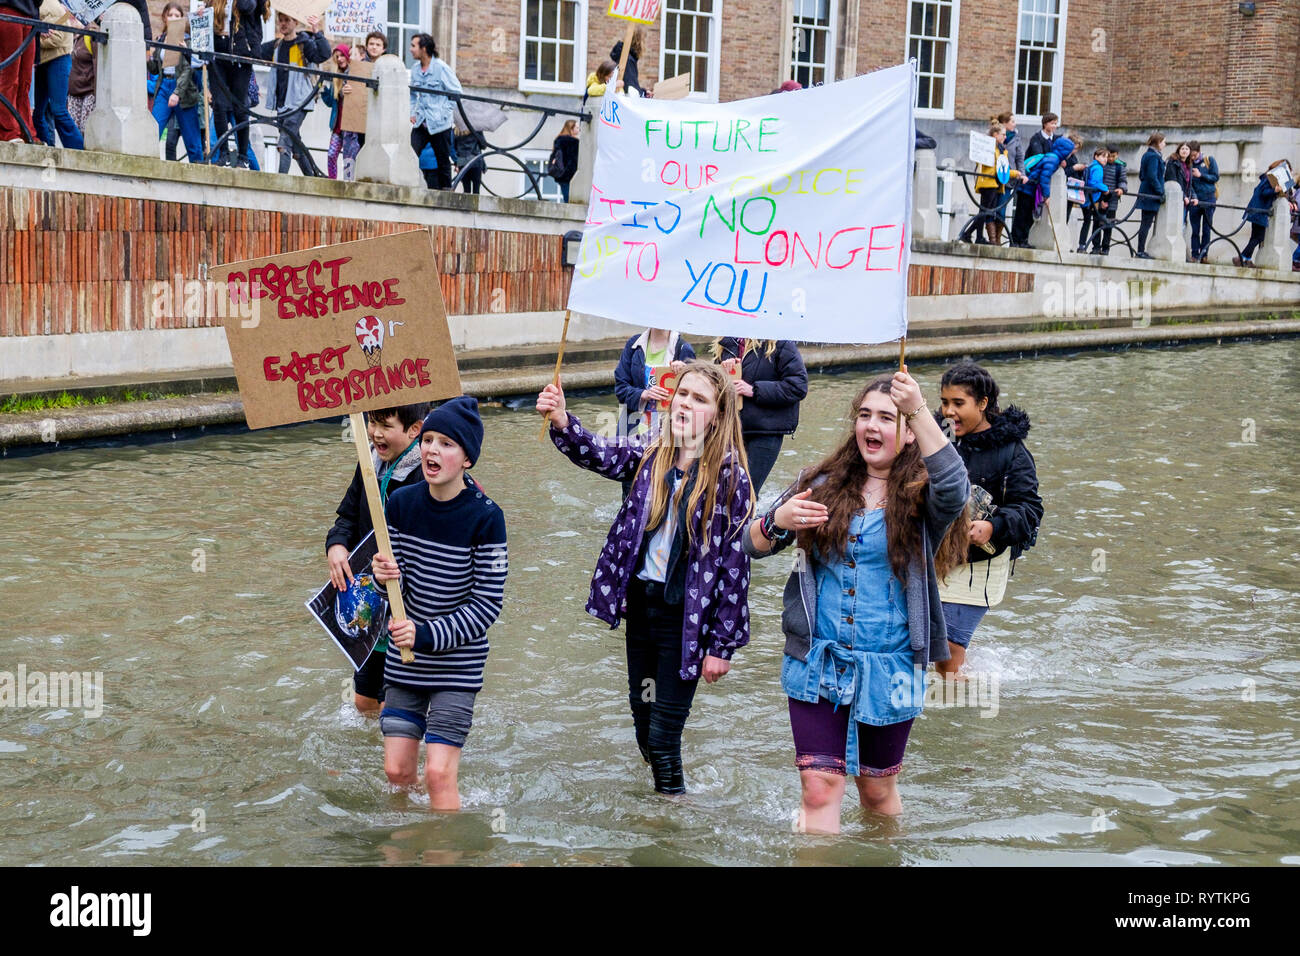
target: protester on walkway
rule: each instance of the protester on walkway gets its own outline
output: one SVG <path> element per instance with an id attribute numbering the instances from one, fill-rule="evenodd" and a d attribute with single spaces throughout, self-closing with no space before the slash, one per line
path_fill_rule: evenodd
<path id="1" fill-rule="evenodd" d="M 1188 144 L 1190 151 L 1190 173 L 1192 194 L 1197 202 L 1190 207 L 1191 239 L 1191 258 L 1193 262 L 1206 263 L 1212 236 L 1213 216 L 1217 204 L 1219 171 L 1215 158 L 1202 154 L 1199 142 L 1192 141 Z"/>
<path id="2" fill-rule="evenodd" d="M 645 96 L 646 92 L 639 84 L 638 62 L 644 46 L 644 31 L 641 26 L 637 26 L 634 31 L 632 40 L 628 49 L 628 55 L 623 75 L 620 79 L 618 91 L 633 91 L 640 96 Z M 619 40 L 610 51 L 610 58 L 615 64 L 616 70 L 623 51 L 623 41 Z"/>
<path id="3" fill-rule="evenodd" d="M 341 77 L 327 82 L 322 88 L 322 101 L 331 108 L 329 124 L 331 133 L 327 154 L 327 176 L 332 179 L 339 179 L 339 158 L 342 157 L 342 177 L 344 181 L 352 181 L 355 176 L 355 159 L 360 147 L 357 132 L 342 130 L 343 98 L 354 91 L 346 77 L 351 63 L 351 48 L 345 44 L 339 44 L 334 48 L 333 59 L 335 68 Z"/>
<path id="4" fill-rule="evenodd" d="M 1268 178 L 1268 172 L 1282 165 L 1287 160 L 1279 159 L 1270 164 L 1267 170 L 1260 175 L 1258 183 L 1243 214 L 1243 219 L 1250 224 L 1251 228 L 1249 240 L 1239 256 L 1233 258 L 1233 265 L 1254 268 L 1253 255 L 1265 236 L 1269 220 L 1273 212 L 1275 202 L 1279 195 Z M 1285 194 L 1290 198 L 1293 194 L 1293 190 Z"/>
<path id="5" fill-rule="evenodd" d="M 1067 165 L 1070 155 L 1082 145 L 1082 140 L 1075 132 L 1066 136 L 1057 138 L 1045 152 L 1037 155 L 1041 157 L 1035 164 L 1032 155 L 1027 162 L 1029 180 L 1036 188 L 1036 195 L 1044 205 L 1050 197 L 1052 180 L 1057 170 Z"/>
<path id="6" fill-rule="evenodd" d="M 1015 198 L 1016 183 L 1025 181 L 1024 160 L 1026 141 L 1018 132 L 1014 114 L 1010 112 L 1004 112 L 996 116 L 993 120 L 1003 126 L 1006 131 L 1005 143 L 1011 175 L 1006 189 Z M 999 226 L 998 230 L 999 240 L 1005 229 L 1008 207 L 1012 204 L 1004 198 L 999 215 Z"/>
<path id="7" fill-rule="evenodd" d="M 1191 151 L 1189 143 L 1185 142 L 1178 145 L 1165 160 L 1165 182 L 1177 182 L 1183 191 L 1183 226 L 1187 225 L 1191 208 L 1196 205 L 1196 198 L 1192 189 L 1191 162 Z"/>
<path id="8" fill-rule="evenodd" d="M 59 143 L 65 148 L 83 149 L 82 134 L 68 111 L 69 80 L 71 71 L 74 34 L 57 30 L 50 30 L 39 38 L 40 49 L 35 77 L 35 102 L 33 113 L 39 139 L 47 145 L 56 146 L 55 135 L 57 129 Z M 78 25 L 68 10 L 57 0 L 43 0 L 40 9 L 40 17 L 47 24 Z"/>
<path id="9" fill-rule="evenodd" d="M 1046 153 L 1052 145 L 1059 122 L 1058 115 L 1049 112 L 1043 115 L 1041 129 L 1032 136 L 1025 148 L 1021 169 L 1028 177 L 1017 186 L 1016 206 L 1013 218 L 1011 247 L 1029 248 L 1029 233 L 1037 211 L 1037 177 L 1031 174 L 1027 165 L 1032 157 Z"/>
<path id="10" fill-rule="evenodd" d="M 431 34 L 421 33 L 412 38 L 409 51 L 416 62 L 410 71 L 411 99 L 412 147 L 418 157 L 426 143 L 431 144 L 437 160 L 437 168 L 433 175 L 435 189 L 450 189 L 453 118 L 455 110 L 455 99 L 432 92 L 415 92 L 419 88 L 459 93 L 463 90 L 461 84 L 449 66 L 438 57 L 435 41 Z"/>
<path id="11" fill-rule="evenodd" d="M 258 101 L 250 95 L 253 79 L 252 64 L 239 64 L 218 59 L 215 66 L 213 84 L 218 93 L 214 98 L 214 123 L 218 138 L 223 140 L 223 147 L 219 154 L 228 165 L 244 168 L 253 168 L 249 127 L 250 105 Z M 214 7 L 214 50 L 251 58 L 261 56 L 262 23 L 270 17 L 269 0 L 216 0 Z M 231 126 L 237 127 L 234 149 L 225 143 L 223 138 Z M 218 24 L 229 24 L 224 33 L 218 31 Z"/>
<path id="12" fill-rule="evenodd" d="M 368 63 L 376 60 L 387 52 L 387 37 L 381 30 L 372 30 L 364 39 L 364 58 Z"/>
<path id="13" fill-rule="evenodd" d="M 1164 199 L 1165 164 L 1161 156 L 1165 143 L 1164 135 L 1154 132 L 1148 139 L 1147 148 L 1140 161 L 1138 194 L 1135 204 L 1141 215 L 1138 236 L 1138 250 L 1134 257 L 1148 259 L 1154 258 L 1144 251 L 1148 234 L 1155 221 L 1157 212 Z"/>
<path id="14" fill-rule="evenodd" d="M 1114 222 L 1118 220 L 1120 199 L 1127 193 L 1127 165 L 1120 157 L 1118 148 L 1113 145 L 1108 146 L 1108 161 L 1104 171 L 1104 181 L 1108 191 L 1106 198 L 1106 207 L 1101 220 L 1107 224 L 1102 234 L 1100 254 L 1104 256 L 1109 254 Z"/>
<path id="15" fill-rule="evenodd" d="M 551 158 L 548 162 L 548 174 L 560 186 L 563 203 L 569 202 L 570 183 L 577 171 L 579 153 L 578 122 L 575 118 L 565 122 L 560 132 L 554 140 Z"/>
<path id="16" fill-rule="evenodd" d="M 77 36 L 73 42 L 71 57 L 72 61 L 68 91 L 68 111 L 84 139 L 85 123 L 95 104 L 96 98 L 96 44 L 89 36 Z"/>
<path id="17" fill-rule="evenodd" d="M 795 343 L 788 340 L 761 340 L 727 337 L 713 340 L 710 351 L 712 359 L 731 372 L 738 366 L 740 373 L 739 379 L 733 378 L 733 387 L 742 400 L 740 414 L 742 435 L 749 465 L 750 479 L 757 497 L 780 453 L 784 437 L 795 433 L 799 420 L 799 405 L 808 394 L 808 376 L 800 353 Z"/>
<path id="18" fill-rule="evenodd" d="M 1012 184 L 1019 180 L 1024 174 L 1014 170 L 1006 144 L 1007 131 L 1001 123 L 991 122 L 987 134 L 995 139 L 995 162 L 992 166 L 977 164 L 975 188 L 980 198 L 978 215 L 974 223 L 975 240 L 976 244 L 987 244 L 1000 245 L 1005 223 L 1003 217 L 1003 200 Z"/>
<path id="19" fill-rule="evenodd" d="M 1090 245 L 1093 254 L 1102 254 L 1102 236 L 1101 227 L 1108 215 L 1108 191 L 1105 180 L 1105 169 L 1109 161 L 1109 149 L 1104 146 L 1099 146 L 1094 151 L 1092 163 L 1088 166 L 1085 174 L 1083 220 L 1079 238 L 1077 252 L 1087 253 Z"/>
<path id="20" fill-rule="evenodd" d="M 753 510 L 754 498 L 746 468 L 735 394 L 720 366 L 691 361 L 680 375 L 665 424 L 655 439 L 612 440 L 586 430 L 575 416 L 567 413 L 562 389 L 550 384 L 538 395 L 537 410 L 549 418 L 551 442 L 575 464 L 614 480 L 632 480 L 634 486 L 621 505 L 597 561 L 586 609 L 613 629 L 626 620 L 627 688 L 638 748 L 651 767 L 656 792 L 672 795 L 686 792 L 681 754 L 682 734 L 700 678 L 711 684 L 729 672 L 734 653 L 749 642 L 749 560 L 741 539 Z"/>
<path id="21" fill-rule="evenodd" d="M 483 173 L 486 169 L 485 161 L 480 155 L 489 146 L 481 131 L 456 126 L 453 144 L 456 155 L 458 167 L 465 170 L 461 178 L 461 185 L 464 193 L 481 194 Z"/>
<path id="22" fill-rule="evenodd" d="M 270 70 L 268 86 L 263 101 L 266 107 L 275 111 L 282 124 L 277 145 L 279 153 L 278 173 L 287 174 L 293 160 L 304 175 L 313 175 L 314 164 L 300 136 L 300 129 L 308 113 L 313 109 L 317 85 L 315 77 L 278 66 Z M 261 58 L 276 64 L 300 67 L 308 67 L 323 63 L 331 57 L 330 44 L 320 30 L 320 17 L 311 16 L 305 25 L 284 13 L 276 12 L 277 37 L 261 45 Z"/>
<path id="23" fill-rule="evenodd" d="M 590 97 L 601 97 L 605 95 L 608 82 L 616 70 L 617 64 L 612 60 L 607 59 L 602 62 L 595 71 L 589 74 L 586 80 L 586 86 L 582 102 L 583 107 Z"/>
<path id="24" fill-rule="evenodd" d="M 953 444 L 965 464 L 973 495 L 968 554 L 939 582 L 951 658 L 935 664 L 941 674 L 956 675 L 964 662 L 971 637 L 989 608 L 1000 604 L 1016 558 L 1035 543 L 1043 512 L 1034 460 L 1022 442 L 1030 429 L 1029 415 L 1012 405 L 1003 410 L 998 405 L 999 388 L 991 375 L 980 365 L 965 361 L 946 369 L 941 380 L 941 419 L 950 423 Z"/>
<path id="25" fill-rule="evenodd" d="M 170 121 L 175 120 L 186 148 L 188 162 L 201 165 L 204 161 L 202 134 L 198 110 L 200 99 L 200 89 L 188 53 L 179 54 L 174 66 L 163 65 L 167 51 L 154 47 L 148 63 L 148 71 L 159 78 L 152 110 L 161 137 L 165 134 Z M 188 14 L 178 2 L 168 2 L 163 8 L 163 20 L 160 35 L 166 37 L 168 22 L 185 20 Z M 181 45 L 188 45 L 188 32 L 185 33 L 186 42 Z"/>
<path id="26" fill-rule="evenodd" d="M 16 117 L 7 109 L 0 105 L 0 141 L 26 142 L 25 133 L 35 139 L 36 131 L 31 109 L 31 89 L 38 46 L 35 41 L 22 47 L 32 28 L 16 23 L 0 20 L 0 63 L 5 62 L 21 48 L 23 52 L 0 69 L 0 95 L 5 97 L 18 113 Z M 0 13 L 39 20 L 40 12 L 37 0 L 4 0 L 0 5 Z"/>
<path id="27" fill-rule="evenodd" d="M 782 629 L 786 638 L 780 684 L 787 697 L 802 792 L 799 830 L 838 833 L 847 776 L 854 776 L 863 809 L 886 815 L 902 813 L 897 782 L 912 724 L 924 707 L 926 666 L 949 658 L 947 630 L 938 595 L 938 581 L 966 555 L 970 526 L 965 514 L 970 488 L 963 462 L 930 413 L 919 385 L 904 371 L 877 377 L 860 390 L 849 410 L 850 432 L 841 445 L 815 466 L 805 469 L 765 515 L 751 522 L 742 542 L 750 557 L 761 558 L 796 542 L 801 550 L 784 591 Z M 905 418 L 901 446 L 896 445 L 896 419 Z"/>

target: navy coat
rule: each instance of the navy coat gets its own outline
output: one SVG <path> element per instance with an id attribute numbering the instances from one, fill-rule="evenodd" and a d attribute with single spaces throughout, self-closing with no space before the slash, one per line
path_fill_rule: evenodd
<path id="1" fill-rule="evenodd" d="M 1139 194 L 1147 194 L 1138 196 L 1135 205 L 1138 210 L 1147 211 L 1156 211 L 1163 202 L 1165 194 L 1164 186 L 1165 172 L 1165 163 L 1158 150 L 1149 146 L 1141 159 L 1139 174 Z"/>
<path id="2" fill-rule="evenodd" d="M 1243 214 L 1243 218 L 1252 225 L 1267 226 L 1273 206 L 1279 194 L 1273 188 L 1269 181 L 1266 173 L 1261 173 L 1259 181 L 1250 199 L 1247 210 Z"/>
<path id="3" fill-rule="evenodd" d="M 1215 192 L 1219 174 L 1217 163 L 1213 157 L 1203 156 L 1192 168 L 1200 172 L 1200 177 L 1192 176 L 1192 191 L 1194 195 L 1201 204 L 1208 204 L 1217 202 Z"/>

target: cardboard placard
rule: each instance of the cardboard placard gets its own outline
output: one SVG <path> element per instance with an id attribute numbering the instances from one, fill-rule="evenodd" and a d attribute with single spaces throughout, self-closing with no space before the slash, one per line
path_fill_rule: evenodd
<path id="1" fill-rule="evenodd" d="M 1295 187 L 1295 179 L 1288 162 L 1284 162 L 1266 173 L 1271 186 L 1278 193 L 1287 193 Z"/>
<path id="2" fill-rule="evenodd" d="M 350 91 L 342 97 L 341 129 L 346 132 L 365 133 L 366 129 L 369 102 L 372 96 L 377 96 L 378 92 L 361 83 L 355 83 L 350 86 Z M 352 60 L 346 75 L 350 77 L 369 78 L 373 73 L 373 63 L 361 60 Z"/>
<path id="3" fill-rule="evenodd" d="M 190 47 L 197 53 L 213 52 L 213 10 L 209 8 L 198 14 L 191 14 L 189 18 L 190 40 Z"/>
<path id="4" fill-rule="evenodd" d="M 996 159 L 996 140 L 991 136 L 972 131 L 969 135 L 969 149 L 968 153 L 970 160 L 979 165 L 994 166 Z"/>
<path id="5" fill-rule="evenodd" d="M 167 21 L 166 35 L 163 42 L 175 46 L 185 46 L 185 35 L 188 29 L 188 21 L 184 18 L 176 20 Z M 181 53 L 173 50 L 163 50 L 162 67 L 174 67 L 178 65 Z"/>
<path id="6" fill-rule="evenodd" d="M 88 24 L 99 18 L 104 11 L 117 0 L 60 0 L 67 9 L 84 24 Z"/>
<path id="7" fill-rule="evenodd" d="M 223 321 L 249 428 L 253 429 L 454 397 L 462 393 L 429 231 L 419 230 L 223 265 L 211 270 L 214 281 L 226 283 L 231 302 L 250 306 Z"/>
<path id="8" fill-rule="evenodd" d="M 612 17 L 644 24 L 653 24 L 658 16 L 661 4 L 660 0 L 611 0 L 607 14 Z"/>
<path id="9" fill-rule="evenodd" d="M 650 367 L 650 379 L 653 384 L 664 389 L 668 392 L 668 398 L 659 401 L 657 407 L 661 410 L 668 410 L 672 397 L 675 392 L 678 376 L 676 371 L 670 366 Z M 742 378 L 742 370 L 739 362 L 729 363 L 723 364 L 723 369 L 733 382 Z"/>
<path id="10" fill-rule="evenodd" d="M 303 29 L 307 29 L 307 22 L 310 17 L 315 16 L 323 19 L 326 10 L 333 0 L 272 0 L 272 6 L 274 10 L 285 14 L 299 21 Z"/>
<path id="11" fill-rule="evenodd" d="M 682 99 L 689 95 L 691 76 L 688 72 L 675 77 L 658 82 L 653 89 L 654 98 L 661 100 L 671 100 Z"/>
<path id="12" fill-rule="evenodd" d="M 325 19 L 325 30 L 334 37 L 364 37 L 374 29 L 386 33 L 387 28 L 386 15 L 386 4 L 381 0 L 335 0 Z"/>

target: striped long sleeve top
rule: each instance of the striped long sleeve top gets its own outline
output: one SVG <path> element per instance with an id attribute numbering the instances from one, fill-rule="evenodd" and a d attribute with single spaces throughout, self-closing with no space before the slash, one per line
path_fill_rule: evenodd
<path id="1" fill-rule="evenodd" d="M 401 590 L 408 617 L 416 623 L 415 662 L 403 664 L 398 647 L 390 641 L 385 662 L 385 681 L 398 685 L 477 692 L 483 685 L 483 671 L 489 649 L 487 632 L 501 612 L 508 565 L 505 521 L 502 511 L 468 476 L 465 489 L 449 503 L 433 499 L 426 483 L 400 488 L 390 497 L 385 511 L 395 558 L 401 572 Z"/>

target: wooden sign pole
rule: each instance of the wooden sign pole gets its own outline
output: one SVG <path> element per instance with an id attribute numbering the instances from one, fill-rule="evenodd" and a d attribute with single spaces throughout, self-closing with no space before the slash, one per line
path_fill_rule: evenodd
<path id="1" fill-rule="evenodd" d="M 369 445 L 365 414 L 352 412 L 350 419 L 353 436 L 375 536 L 378 553 L 389 557 L 393 554 L 385 516 L 380 498 L 380 492 Z M 404 621 L 406 616 L 400 590 L 400 580 L 391 580 L 386 583 L 392 621 Z M 402 663 L 412 663 L 416 659 L 411 648 L 400 648 Z"/>
<path id="2" fill-rule="evenodd" d="M 205 161 L 211 164 L 211 129 L 210 94 L 208 73 L 212 63 L 207 63 L 203 69 L 203 136 Z"/>
<path id="3" fill-rule="evenodd" d="M 630 46 L 633 39 L 636 23 L 632 21 L 628 21 L 623 40 L 620 59 L 618 64 L 617 77 L 620 82 L 624 81 L 624 71 L 629 54 Z M 628 92 L 624 82 L 624 93 Z"/>
<path id="4" fill-rule="evenodd" d="M 561 339 L 552 383 L 558 387 L 560 383 L 560 374 L 567 338 L 567 332 L 570 320 L 570 312 L 566 309 Z M 538 441 L 544 441 L 547 436 L 548 416 L 543 414 L 541 429 L 538 437 Z"/>
<path id="5" fill-rule="evenodd" d="M 896 456 L 900 451 L 901 445 L 902 416 L 900 413 L 896 420 L 896 435 L 895 450 Z M 905 336 L 900 338 L 899 343 L 899 371 L 906 371 L 905 362 Z"/>

